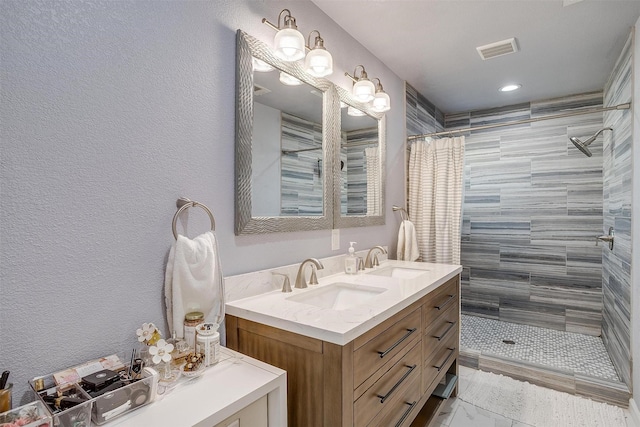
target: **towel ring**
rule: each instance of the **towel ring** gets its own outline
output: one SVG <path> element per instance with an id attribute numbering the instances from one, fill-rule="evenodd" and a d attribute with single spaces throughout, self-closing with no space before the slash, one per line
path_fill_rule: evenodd
<path id="1" fill-rule="evenodd" d="M 179 207 L 178 211 L 174 215 L 172 223 L 172 229 L 174 237 L 177 241 L 178 235 L 176 230 L 176 226 L 177 220 L 180 214 L 185 210 L 191 207 L 199 207 L 206 211 L 210 219 L 211 223 L 211 231 L 215 231 L 215 220 L 213 215 L 211 211 L 207 206 L 196 201 L 192 201 L 187 198 L 179 198 L 176 203 L 176 206 Z"/>
<path id="2" fill-rule="evenodd" d="M 394 211 L 400 211 L 402 220 L 408 220 L 409 218 L 407 213 L 405 209 L 401 207 L 394 205 L 392 207 L 393 212 Z"/>

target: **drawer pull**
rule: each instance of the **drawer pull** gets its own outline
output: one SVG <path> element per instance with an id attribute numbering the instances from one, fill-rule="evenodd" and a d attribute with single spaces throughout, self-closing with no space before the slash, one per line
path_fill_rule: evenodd
<path id="1" fill-rule="evenodd" d="M 434 364 L 434 368 L 436 368 L 438 372 L 447 364 L 450 359 L 454 354 L 456 349 L 454 348 L 449 348 L 447 349 L 451 351 L 450 352 L 446 359 L 444 361 L 440 366 L 435 366 Z"/>
<path id="2" fill-rule="evenodd" d="M 445 337 L 456 324 L 458 322 L 446 322 L 450 324 L 449 325 L 445 331 L 440 335 L 438 336 L 434 335 L 433 337 L 440 341 Z"/>
<path id="3" fill-rule="evenodd" d="M 378 351 L 380 358 L 384 358 L 385 356 L 399 345 L 407 338 L 418 329 L 416 328 L 410 328 L 412 329 L 407 329 L 407 333 L 395 343 L 385 351 Z"/>
<path id="4" fill-rule="evenodd" d="M 392 394 L 401 384 L 414 370 L 417 366 L 415 363 L 413 366 L 405 366 L 410 369 L 399 379 L 399 380 L 384 396 L 378 395 L 376 396 L 381 399 L 380 400 L 381 404 L 385 402 Z"/>
<path id="5" fill-rule="evenodd" d="M 440 310 L 454 300 L 455 296 L 456 295 L 449 295 L 447 300 L 438 306 L 436 306 L 434 307 L 438 310 Z"/>
<path id="6" fill-rule="evenodd" d="M 400 427 L 403 423 L 409 414 L 417 404 L 417 401 L 415 401 L 412 403 L 405 402 L 406 405 L 409 405 L 409 407 L 404 413 L 400 419 L 395 425 L 395 427 Z"/>

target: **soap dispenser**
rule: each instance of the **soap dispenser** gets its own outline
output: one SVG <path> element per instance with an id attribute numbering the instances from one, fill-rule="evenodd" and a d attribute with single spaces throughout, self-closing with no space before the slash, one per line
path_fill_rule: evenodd
<path id="1" fill-rule="evenodd" d="M 358 268 L 358 259 L 355 255 L 355 249 L 353 246 L 357 242 L 350 242 L 350 246 L 348 250 L 348 254 L 345 259 L 345 273 L 350 274 L 357 274 Z"/>

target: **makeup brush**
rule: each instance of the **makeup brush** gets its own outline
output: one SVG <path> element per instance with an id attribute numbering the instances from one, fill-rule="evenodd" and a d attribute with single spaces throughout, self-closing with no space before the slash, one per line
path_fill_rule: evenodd
<path id="1" fill-rule="evenodd" d="M 1 374 L 0 379 L 0 389 L 5 389 L 10 371 L 6 370 Z"/>

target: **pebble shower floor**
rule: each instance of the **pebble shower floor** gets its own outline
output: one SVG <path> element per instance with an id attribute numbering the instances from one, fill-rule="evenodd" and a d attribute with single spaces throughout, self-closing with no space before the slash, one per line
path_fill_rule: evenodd
<path id="1" fill-rule="evenodd" d="M 565 370 L 580 374 L 616 381 L 620 381 L 605 348 L 601 338 L 592 336 L 511 323 L 495 320 L 466 315 L 462 315 L 461 342 L 461 348 L 479 351 L 485 354 L 490 354 Z"/>

